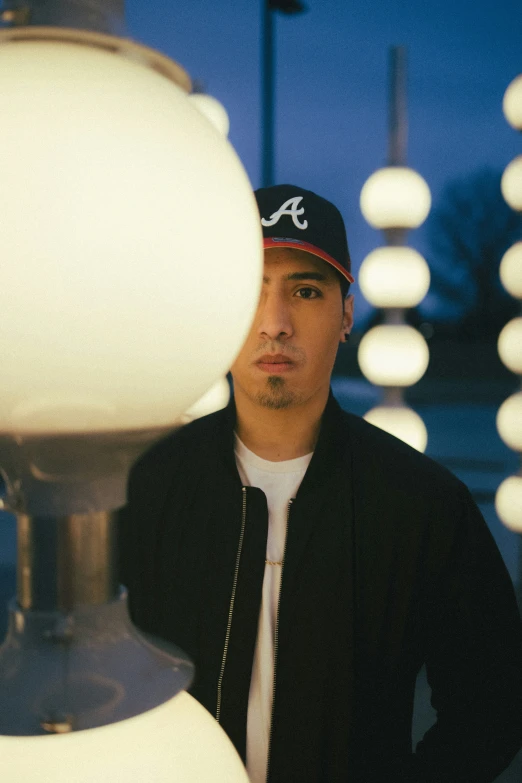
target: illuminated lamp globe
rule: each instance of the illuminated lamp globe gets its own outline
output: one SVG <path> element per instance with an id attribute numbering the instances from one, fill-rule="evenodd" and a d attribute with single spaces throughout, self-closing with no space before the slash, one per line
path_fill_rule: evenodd
<path id="1" fill-rule="evenodd" d="M 425 425 L 421 417 L 413 410 L 405 406 L 383 406 L 374 407 L 363 416 L 365 420 L 393 435 L 419 451 L 424 452 L 426 448 L 428 436 Z"/>
<path id="2" fill-rule="evenodd" d="M 417 382 L 423 375 L 427 368 L 429 361 L 429 352 L 426 342 L 420 333 L 408 325 L 379 325 L 369 330 L 363 337 L 359 345 L 358 354 L 358 359 L 361 370 L 371 383 L 380 386 L 409 386 Z"/>
<path id="3" fill-rule="evenodd" d="M 509 477 L 502 482 L 497 491 L 495 499 L 495 508 L 498 516 L 505 526 L 517 533 L 522 533 L 522 476 L 517 475 Z"/>
<path id="4" fill-rule="evenodd" d="M 81 470 L 92 444 L 114 439 L 119 463 L 118 443 L 169 427 L 228 370 L 249 330 L 259 297 L 262 269 L 262 238 L 257 207 L 246 173 L 232 147 L 187 97 L 187 80 L 176 75 L 182 70 L 130 42 L 82 32 L 29 29 L 0 31 L 0 86 L 5 114 L 3 141 L 11 153 L 0 158 L 0 208 L 4 257 L 2 268 L 0 426 L 1 466 L 16 445 L 23 456 L 26 444 L 43 443 L 43 463 L 68 479 L 66 456 L 59 449 L 71 439 Z M 156 708 L 102 727 L 45 736 L 0 736 L 2 770 L 5 783 L 40 781 L 182 783 L 247 783 L 247 775 L 233 745 L 211 715 L 183 691 Z M 89 470 L 77 480 L 82 490 L 92 484 Z M 151 672 L 145 671 L 137 689 L 146 688 Z M 66 480 L 69 503 L 79 502 Z M 44 485 L 46 472 L 28 476 Z M 41 513 L 41 518 L 61 518 L 57 512 Z M 87 513 L 98 510 L 89 495 Z M 50 457 L 46 447 L 52 442 L 58 451 Z M 47 500 L 56 501 L 52 485 Z M 107 463 L 101 451 L 101 471 Z M 69 513 L 85 513 L 75 506 Z M 55 493 L 60 501 L 62 484 Z"/>
<path id="5" fill-rule="evenodd" d="M 501 180 L 501 189 L 504 199 L 511 208 L 516 211 L 522 211 L 522 155 L 519 155 L 507 166 L 503 173 Z"/>
<path id="6" fill-rule="evenodd" d="M 3 143 L 10 152 L 0 158 L 0 206 L 3 254 L 0 323 L 3 344 L 0 395 L 0 432 L 12 434 L 85 433 L 164 427 L 178 419 L 217 379 L 225 375 L 248 332 L 260 292 L 262 265 L 262 239 L 257 208 L 249 180 L 233 148 L 192 103 L 183 88 L 140 60 L 99 47 L 60 41 L 6 39 L 0 47 L 0 88 L 4 108 Z"/>
<path id="7" fill-rule="evenodd" d="M 514 128 L 518 130 L 522 130 L 522 75 L 519 75 L 509 84 L 505 92 L 503 100 L 503 109 L 504 115 L 508 123 Z"/>
<path id="8" fill-rule="evenodd" d="M 415 228 L 422 224 L 430 211 L 431 203 L 431 196 L 429 188 L 425 180 L 415 171 L 406 167 L 394 166 L 380 169 L 373 173 L 363 186 L 360 197 L 360 205 L 363 215 L 369 224 L 376 229 Z"/>
<path id="9" fill-rule="evenodd" d="M 365 298 L 373 305 L 380 308 L 391 307 L 397 307 L 404 308 L 413 307 L 423 300 L 428 290 L 430 282 L 430 273 L 428 265 L 420 253 L 409 247 L 393 246 L 379 247 L 370 253 L 364 260 L 360 269 L 358 282 Z"/>
<path id="10" fill-rule="evenodd" d="M 216 721 L 194 698 L 185 692 L 181 692 L 171 700 L 139 716 L 98 728 L 63 734 L 32 737 L 14 737 L 0 736 L 0 751 L 2 758 L 2 772 L 4 783 L 47 781 L 57 783 L 92 783 L 96 781 L 110 781 L 114 783 L 201 783 L 248 783 L 248 777 L 236 750 Z"/>
<path id="11" fill-rule="evenodd" d="M 522 299 L 522 241 L 518 241 L 507 250 L 502 258 L 499 271 L 501 281 L 506 291 L 516 298 Z"/>
<path id="12" fill-rule="evenodd" d="M 508 447 L 515 451 L 522 452 L 522 392 L 517 392 L 506 399 L 500 407 L 497 413 L 496 421 L 497 429 L 502 439 Z"/>
<path id="13" fill-rule="evenodd" d="M 225 108 L 217 99 L 210 95 L 199 93 L 189 95 L 189 100 L 214 126 L 224 137 L 228 136 L 230 125 L 229 117 Z"/>
<path id="14" fill-rule="evenodd" d="M 501 359 L 508 369 L 517 374 L 522 374 L 522 317 L 517 317 L 508 322 L 501 331 L 498 340 L 498 352 Z"/>
<path id="15" fill-rule="evenodd" d="M 182 422 L 187 423 L 222 409 L 228 404 L 230 397 L 230 388 L 226 378 L 222 378 L 217 382 L 195 403 L 182 415 Z"/>

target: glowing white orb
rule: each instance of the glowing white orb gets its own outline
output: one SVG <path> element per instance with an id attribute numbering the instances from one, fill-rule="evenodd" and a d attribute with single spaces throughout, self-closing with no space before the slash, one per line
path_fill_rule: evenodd
<path id="1" fill-rule="evenodd" d="M 503 173 L 501 180 L 501 188 L 502 194 L 506 202 L 513 210 L 522 211 L 522 155 L 519 155 L 507 166 Z"/>
<path id="2" fill-rule="evenodd" d="M 0 736 L 0 752 L 2 759 L 2 778 L 5 783 L 52 781 L 56 783 L 90 783 L 94 781 L 109 781 L 113 783 L 229 783 L 248 783 L 247 774 L 233 745 L 212 716 L 195 699 L 185 692 L 181 692 L 177 696 L 154 709 L 132 718 L 102 727 L 58 735 L 27 737 Z"/>
<path id="3" fill-rule="evenodd" d="M 495 506 L 498 517 L 504 524 L 507 527 L 515 532 L 522 533 L 522 476 L 515 476 L 507 477 L 500 485 L 497 491 L 495 499 Z"/>
<path id="4" fill-rule="evenodd" d="M 522 392 L 517 392 L 506 399 L 499 408 L 496 419 L 497 429 L 502 439 L 508 447 L 515 451 L 522 452 Z"/>
<path id="5" fill-rule="evenodd" d="M 510 247 L 505 253 L 501 261 L 499 272 L 501 281 L 506 291 L 516 298 L 522 299 L 522 241 L 519 241 Z"/>
<path id="6" fill-rule="evenodd" d="M 429 188 L 422 176 L 410 168 L 398 166 L 381 168 L 373 173 L 363 186 L 360 197 L 360 207 L 363 215 L 369 224 L 378 229 L 405 228 L 416 228 L 422 224 L 430 211 L 431 203 L 431 196 Z"/>
<path id="7" fill-rule="evenodd" d="M 248 178 L 232 147 L 174 82 L 138 61 L 95 47 L 66 42 L 15 40 L 0 45 L 0 90 L 3 105 L 2 142 L 9 153 L 0 157 L 0 212 L 2 223 L 2 266 L 0 431 L 12 433 L 61 433 L 161 427 L 170 425 L 219 378 L 226 374 L 247 334 L 258 301 L 262 269 L 262 241 L 258 211 Z"/>
<path id="8" fill-rule="evenodd" d="M 426 370 L 429 362 L 429 351 L 426 342 L 420 333 L 408 325 L 382 325 L 371 328 L 364 336 L 359 344 L 358 359 L 361 370 L 371 383 L 381 386 L 408 386 L 417 382 L 422 376 Z"/>
<path id="9" fill-rule="evenodd" d="M 430 273 L 428 265 L 420 253 L 409 247 L 388 246 L 378 248 L 370 253 L 364 260 L 361 266 L 358 280 L 362 293 L 367 300 L 376 307 L 399 307 L 406 308 L 415 306 L 423 299 L 428 291 L 430 283 Z"/>
<path id="10" fill-rule="evenodd" d="M 230 397 L 230 388 L 226 378 L 222 378 L 217 382 L 195 403 L 183 414 L 182 421 L 187 423 L 191 421 L 222 409 L 228 404 Z"/>
<path id="11" fill-rule="evenodd" d="M 373 408 L 364 415 L 365 420 L 384 430 L 405 442 L 419 451 L 424 452 L 427 445 L 428 436 L 426 427 L 422 419 L 415 411 L 405 406 L 387 406 L 384 405 Z"/>
<path id="12" fill-rule="evenodd" d="M 230 125 L 229 117 L 225 108 L 217 99 L 210 95 L 199 93 L 189 95 L 189 100 L 214 126 L 224 137 L 228 136 Z"/>
<path id="13" fill-rule="evenodd" d="M 522 375 L 522 317 L 517 317 L 508 322 L 501 331 L 498 340 L 498 353 L 503 363 L 514 373 Z"/>
<path id="14" fill-rule="evenodd" d="M 504 115 L 508 123 L 517 130 L 522 130 L 522 75 L 518 75 L 508 86 L 503 97 L 503 109 Z"/>

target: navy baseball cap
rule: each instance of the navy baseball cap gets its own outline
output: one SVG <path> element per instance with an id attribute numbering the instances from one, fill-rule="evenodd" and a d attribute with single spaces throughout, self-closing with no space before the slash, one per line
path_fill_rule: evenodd
<path id="1" fill-rule="evenodd" d="M 351 264 L 344 222 L 340 212 L 332 203 L 312 192 L 292 185 L 284 184 L 256 190 L 255 194 L 260 214 L 265 248 L 286 247 L 301 249 L 322 259 L 331 265 L 350 283 L 355 282 L 351 272 Z"/>

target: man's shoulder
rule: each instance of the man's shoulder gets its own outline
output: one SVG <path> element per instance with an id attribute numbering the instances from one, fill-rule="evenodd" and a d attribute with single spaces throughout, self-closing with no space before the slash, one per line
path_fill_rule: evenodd
<path id="1" fill-rule="evenodd" d="M 176 463 L 181 461 L 185 462 L 196 457 L 202 459 L 210 447 L 215 447 L 222 436 L 227 417 L 226 408 L 173 429 L 156 442 L 145 452 L 140 456 L 133 469 L 134 474 L 171 472 Z"/>
<path id="2" fill-rule="evenodd" d="M 451 489 L 463 489 L 463 484 L 453 473 L 432 458 L 419 451 L 398 438 L 368 422 L 359 416 L 342 410 L 341 419 L 346 439 L 350 444 L 356 469 L 370 471 L 382 479 L 387 477 L 390 483 L 396 482 L 399 477 L 406 478 L 410 484 L 415 481 L 433 482 Z"/>

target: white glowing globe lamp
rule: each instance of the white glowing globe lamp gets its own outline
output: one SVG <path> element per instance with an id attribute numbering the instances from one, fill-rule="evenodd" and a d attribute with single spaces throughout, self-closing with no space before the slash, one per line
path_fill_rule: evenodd
<path id="1" fill-rule="evenodd" d="M 497 491 L 495 499 L 495 508 L 498 516 L 505 526 L 517 533 L 522 533 L 522 476 L 514 476 L 509 477 L 502 482 Z"/>
<path id="2" fill-rule="evenodd" d="M 217 99 L 210 95 L 200 93 L 196 93 L 189 96 L 189 102 L 199 110 L 224 137 L 227 137 L 230 126 L 229 116 L 225 108 Z"/>
<path id="3" fill-rule="evenodd" d="M 183 414 L 182 419 L 186 423 L 223 409 L 228 404 L 230 397 L 230 388 L 226 378 L 222 378 L 217 382 L 195 403 Z"/>
<path id="4" fill-rule="evenodd" d="M 501 331 L 498 340 L 498 352 L 502 361 L 513 373 L 522 374 L 522 317 L 517 317 L 508 322 Z"/>
<path id="5" fill-rule="evenodd" d="M 428 291 L 430 283 L 430 273 L 428 265 L 420 253 L 409 247 L 387 246 L 378 248 L 370 253 L 364 260 L 361 266 L 358 279 L 361 290 L 365 298 L 373 305 L 380 308 L 391 307 L 406 308 L 413 307 L 421 302 Z"/>
<path id="6" fill-rule="evenodd" d="M 415 411 L 405 406 L 387 406 L 384 405 L 373 408 L 364 415 L 365 420 L 393 435 L 419 451 L 424 452 L 427 446 L 428 434 L 424 423 L 422 419 Z"/>
<path id="7" fill-rule="evenodd" d="M 522 130 L 522 75 L 519 75 L 509 84 L 505 92 L 503 100 L 503 109 L 504 115 L 508 123 L 514 128 L 518 130 Z"/>
<path id="8" fill-rule="evenodd" d="M 52 781 L 56 783 L 91 783 L 95 781 L 115 783 L 248 783 L 248 777 L 239 756 L 229 739 L 213 717 L 189 694 L 182 692 L 168 702 L 136 717 L 100 728 L 57 735 L 30 737 L 14 737 L 0 736 L 0 752 L 2 759 L 2 780 L 6 783 L 29 783 L 33 781 Z"/>
<path id="9" fill-rule="evenodd" d="M 11 434 L 110 431 L 169 426 L 229 368 L 248 331 L 259 296 L 262 265 L 262 240 L 256 203 L 246 174 L 232 147 L 174 82 L 140 62 L 93 46 L 41 41 L 13 41 L 0 45 L 0 88 L 3 108 L 2 141 L 9 153 L 0 157 L 0 213 L 2 217 L 2 303 L 0 321 L 3 348 L 0 393 L 0 432 Z"/>
<path id="10" fill-rule="evenodd" d="M 499 408 L 496 419 L 497 429 L 502 439 L 508 447 L 515 451 L 522 452 L 522 392 L 517 392 L 506 399 Z"/>
<path id="11" fill-rule="evenodd" d="M 431 196 L 429 188 L 422 176 L 408 167 L 394 166 L 380 169 L 373 173 L 363 186 L 360 197 L 360 207 L 363 215 L 369 224 L 377 229 L 410 228 L 416 228 L 422 224 L 430 211 L 431 203 Z"/>
<path id="12" fill-rule="evenodd" d="M 502 258 L 499 271 L 501 281 L 506 291 L 516 298 L 522 299 L 522 240 L 514 244 L 507 250 Z"/>
<path id="13" fill-rule="evenodd" d="M 429 362 L 429 351 L 426 342 L 420 333 L 410 326 L 404 325 L 381 325 L 372 328 L 364 335 L 359 345 L 358 354 L 358 359 L 361 370 L 371 383 L 381 386 L 409 386 L 415 383 L 422 377 L 426 370 Z"/>
<path id="14" fill-rule="evenodd" d="M 522 155 L 519 155 L 507 166 L 503 173 L 501 180 L 501 189 L 504 199 L 511 208 L 516 211 L 522 211 Z"/>

